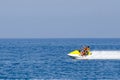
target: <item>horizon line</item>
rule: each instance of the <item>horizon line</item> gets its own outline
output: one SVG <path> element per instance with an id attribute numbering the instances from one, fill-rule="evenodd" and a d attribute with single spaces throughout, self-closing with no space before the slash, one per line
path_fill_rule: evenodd
<path id="1" fill-rule="evenodd" d="M 49 38 L 51 37 L 45 38 L 40 37 L 42 38 L 34 38 L 30 37 L 32 38 L 0 38 L 1 39 L 120 39 L 119 37 L 112 37 L 114 38 L 110 37 L 105 37 L 107 38 L 101 37 L 91 37 L 85 38 L 87 37 L 82 37 L 80 38 L 81 37 L 74 38 L 76 37 L 65 37 L 67 38 L 63 37 L 56 37 L 58 38 L 53 37 Z"/>

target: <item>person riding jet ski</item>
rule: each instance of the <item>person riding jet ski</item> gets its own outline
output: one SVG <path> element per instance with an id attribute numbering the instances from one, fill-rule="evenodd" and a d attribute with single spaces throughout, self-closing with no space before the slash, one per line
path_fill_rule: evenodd
<path id="1" fill-rule="evenodd" d="M 85 46 L 81 52 L 81 56 L 85 56 L 88 55 L 89 50 L 90 52 L 90 47 L 89 46 Z"/>

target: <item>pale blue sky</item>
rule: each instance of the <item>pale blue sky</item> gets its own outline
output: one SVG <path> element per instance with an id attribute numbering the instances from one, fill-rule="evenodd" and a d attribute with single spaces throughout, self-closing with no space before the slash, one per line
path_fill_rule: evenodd
<path id="1" fill-rule="evenodd" d="M 0 0 L 0 38 L 120 38 L 120 0 Z"/>

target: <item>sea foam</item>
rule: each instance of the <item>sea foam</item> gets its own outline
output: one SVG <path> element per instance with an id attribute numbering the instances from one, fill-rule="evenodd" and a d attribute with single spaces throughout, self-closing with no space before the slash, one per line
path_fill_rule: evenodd
<path id="1" fill-rule="evenodd" d="M 86 57 L 89 59 L 120 59 L 120 51 L 92 51 L 92 55 Z"/>

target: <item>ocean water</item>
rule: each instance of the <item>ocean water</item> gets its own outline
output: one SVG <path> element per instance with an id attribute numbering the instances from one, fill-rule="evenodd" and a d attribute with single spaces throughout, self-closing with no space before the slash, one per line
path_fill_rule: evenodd
<path id="1" fill-rule="evenodd" d="M 90 46 L 92 51 L 96 52 L 100 52 L 98 53 L 99 55 L 103 52 L 107 54 L 110 52 L 112 53 L 112 51 L 117 51 L 118 56 L 119 55 L 120 47 L 120 39 L 110 39 L 112 38 L 104 39 L 71 39 L 67 38 L 69 39 L 0 39 L 0 79 L 39 79 L 46 80 L 50 79 L 71 80 L 120 80 L 120 59 L 104 59 L 82 60 L 78 60 L 72 59 L 66 55 L 68 54 L 68 53 L 85 45 L 89 45 Z M 104 52 L 107 51 L 109 51 L 108 52 Z"/>

